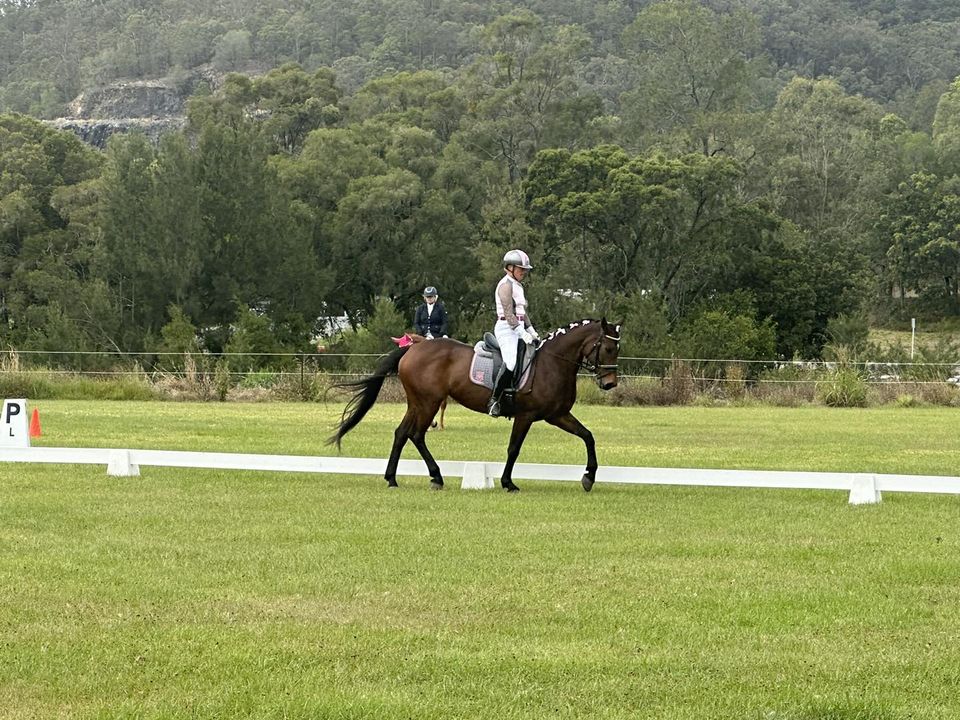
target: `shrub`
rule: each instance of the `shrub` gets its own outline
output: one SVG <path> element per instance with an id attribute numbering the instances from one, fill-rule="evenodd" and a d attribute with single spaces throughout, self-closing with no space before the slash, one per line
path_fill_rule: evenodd
<path id="1" fill-rule="evenodd" d="M 739 363 L 727 363 L 725 370 L 725 374 L 724 395 L 731 400 L 738 401 L 744 398 L 746 391 L 746 373 L 743 364 Z"/>
<path id="2" fill-rule="evenodd" d="M 693 399 L 695 392 L 695 380 L 690 363 L 674 358 L 666 375 L 663 380 L 663 385 L 665 392 L 665 404 L 677 404 L 682 405 L 687 404 Z"/>
<path id="3" fill-rule="evenodd" d="M 867 403 L 867 385 L 863 378 L 853 369 L 846 367 L 841 367 L 830 375 L 817 383 L 817 397 L 820 402 L 831 407 L 865 407 Z"/>

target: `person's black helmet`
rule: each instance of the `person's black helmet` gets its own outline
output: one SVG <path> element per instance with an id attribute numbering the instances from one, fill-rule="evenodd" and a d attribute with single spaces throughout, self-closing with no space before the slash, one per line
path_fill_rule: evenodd
<path id="1" fill-rule="evenodd" d="M 423 292 L 423 297 L 436 297 L 438 293 L 434 286 L 427 286 Z"/>

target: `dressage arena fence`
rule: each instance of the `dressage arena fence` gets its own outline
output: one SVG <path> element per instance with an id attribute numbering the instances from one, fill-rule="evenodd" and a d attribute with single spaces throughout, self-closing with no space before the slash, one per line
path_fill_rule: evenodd
<path id="1" fill-rule="evenodd" d="M 883 491 L 951 494 L 960 496 L 960 477 L 857 473 L 666 468 L 602 466 L 597 471 L 597 484 L 670 485 L 830 490 L 848 491 L 850 505 L 879 503 Z M 140 476 L 140 466 L 145 466 L 334 474 L 384 475 L 387 459 L 255 454 L 135 449 L 27 447 L 23 448 L 0 448 L 0 462 L 80 464 L 106 465 L 108 475 L 120 477 Z M 472 461 L 439 461 L 443 476 L 462 478 L 461 489 L 494 489 L 503 468 L 503 463 Z M 513 471 L 513 479 L 579 482 L 584 472 L 583 466 L 517 463 Z M 401 476 L 423 478 L 427 475 L 422 460 L 401 460 L 396 473 Z"/>
<path id="2" fill-rule="evenodd" d="M 140 466 L 336 474 L 385 475 L 386 458 L 352 458 L 337 456 L 302 456 L 138 449 L 32 447 L 27 399 L 5 399 L 0 414 L 0 462 L 106 465 L 108 475 L 121 477 L 140 476 Z M 848 491 L 850 504 L 880 503 L 882 491 L 960 494 L 960 477 L 857 473 L 600 466 L 595 481 L 605 483 L 835 490 Z M 460 477 L 462 489 L 491 489 L 502 474 L 504 463 L 477 461 L 439 461 L 441 472 L 445 477 Z M 517 463 L 512 472 L 513 479 L 580 482 L 585 470 L 582 465 L 537 464 Z M 426 469 L 422 460 L 399 461 L 397 475 L 424 478 Z"/>

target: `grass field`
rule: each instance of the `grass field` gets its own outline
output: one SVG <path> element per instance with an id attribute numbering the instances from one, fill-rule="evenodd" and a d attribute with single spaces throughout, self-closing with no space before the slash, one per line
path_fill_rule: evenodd
<path id="1" fill-rule="evenodd" d="M 426 478 L 401 478 L 401 491 L 387 492 L 381 478 L 147 468 L 139 478 L 109 478 L 103 467 L 0 465 L 0 718 L 41 718 L 625 718 L 789 720 L 877 720 L 960 717 L 960 501 L 953 497 L 887 493 L 879 506 L 850 508 L 841 492 L 604 485 L 587 495 L 574 483 L 522 482 L 519 496 L 496 492 L 430 492 Z M 577 411 L 596 436 L 601 464 L 957 474 L 960 445 L 955 410 L 940 408 L 834 410 L 823 408 L 592 408 Z M 303 404 L 240 405 L 45 401 L 39 404 L 44 435 L 36 444 L 319 454 L 341 407 Z M 450 408 L 447 430 L 428 437 L 437 459 L 501 459 L 510 425 Z M 384 404 L 344 440 L 344 455 L 384 456 L 403 408 Z M 582 444 L 551 427 L 532 430 L 520 461 L 582 463 Z"/>

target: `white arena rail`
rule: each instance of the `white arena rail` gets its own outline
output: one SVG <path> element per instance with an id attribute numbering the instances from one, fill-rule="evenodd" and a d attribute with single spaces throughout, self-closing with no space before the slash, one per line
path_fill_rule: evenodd
<path id="1" fill-rule="evenodd" d="M 960 494 L 960 477 L 861 473 L 659 468 L 615 466 L 601 466 L 597 472 L 597 483 L 608 483 L 838 490 L 849 491 L 850 504 L 879 503 L 882 491 Z M 387 459 L 376 459 L 316 456 L 300 456 L 135 449 L 28 447 L 24 448 L 0 448 L 0 462 L 84 464 L 106 465 L 108 474 L 115 476 L 138 476 L 140 466 L 151 466 L 338 474 L 384 475 Z M 441 461 L 439 465 L 445 477 L 460 477 L 462 489 L 486 489 L 496 485 L 503 468 L 503 462 Z M 580 481 L 584 471 L 583 466 L 517 463 L 512 478 L 529 480 Z M 427 477 L 425 464 L 419 460 L 400 460 L 397 475 L 409 477 Z"/>

